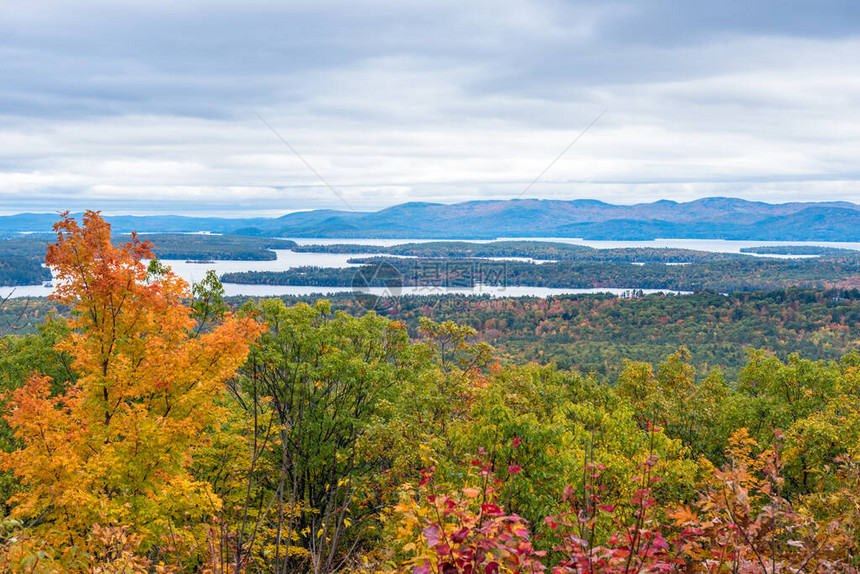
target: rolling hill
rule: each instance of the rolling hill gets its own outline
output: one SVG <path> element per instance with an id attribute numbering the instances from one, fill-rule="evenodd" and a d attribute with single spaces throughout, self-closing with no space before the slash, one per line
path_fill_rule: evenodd
<path id="1" fill-rule="evenodd" d="M 681 203 L 667 200 L 631 205 L 615 205 L 596 200 L 543 200 L 537 199 L 473 201 L 454 204 L 406 203 L 373 212 L 355 212 L 339 210 L 317 210 L 292 213 L 276 218 L 246 218 L 242 219 L 174 216 L 115 216 L 106 218 L 118 232 L 205 232 L 284 237 L 353 238 L 433 238 L 494 239 L 500 237 L 569 237 L 610 240 L 646 240 L 658 238 L 817 241 L 860 241 L 860 205 L 846 202 L 801 202 L 774 204 L 732 198 L 712 197 Z M 0 232 L 49 232 L 56 214 L 19 214 L 0 217 Z"/>

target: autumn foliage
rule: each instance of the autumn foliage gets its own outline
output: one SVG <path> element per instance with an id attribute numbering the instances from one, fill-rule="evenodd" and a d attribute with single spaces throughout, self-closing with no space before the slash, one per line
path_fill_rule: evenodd
<path id="1" fill-rule="evenodd" d="M 554 574 L 580 573 L 587 574 L 668 573 L 674 572 L 735 573 L 858 572 L 853 560 L 853 541 L 838 521 L 819 523 L 780 495 L 779 453 L 767 450 L 754 457 L 756 445 L 743 428 L 731 438 L 730 467 L 713 474 L 692 506 L 657 502 L 660 477 L 654 475 L 659 460 L 652 451 L 641 463 L 633 497 L 615 504 L 603 504 L 602 465 L 589 465 L 581 491 L 570 485 L 562 492 L 563 512 L 545 519 L 552 532 L 542 541 L 537 541 L 524 518 L 505 511 L 498 503 L 498 493 L 504 488 L 488 463 L 473 461 L 482 470 L 459 492 L 447 492 L 432 484 L 433 468 L 424 470 L 418 494 L 410 487 L 404 488 L 400 503 L 394 507 L 395 535 L 405 559 L 395 571 L 410 571 L 414 574 L 493 573 L 498 572 L 533 573 L 551 569 Z"/>
<path id="2" fill-rule="evenodd" d="M 143 259 L 151 257 L 150 246 L 133 238 L 131 243 L 118 247 L 111 245 L 109 227 L 96 213 L 88 212 L 81 227 L 67 215 L 55 226 L 58 241 L 49 247 L 47 262 L 53 269 L 59 284 L 54 298 L 75 308 L 70 334 L 58 347 L 71 356 L 78 379 L 59 394 L 51 394 L 49 378 L 37 375 L 12 394 L 7 419 L 22 447 L 2 457 L 2 467 L 13 472 L 23 488 L 11 499 L 12 517 L 35 524 L 15 543 L 26 546 L 38 541 L 60 551 L 56 559 L 69 563 L 93 544 L 94 524 L 131 527 L 145 548 L 169 537 L 192 538 L 200 535 L 188 529 L 221 504 L 208 484 L 194 479 L 188 471 L 194 451 L 206 440 L 203 432 L 220 414 L 218 403 L 225 380 L 235 373 L 261 329 L 253 320 L 227 317 L 219 326 L 200 336 L 193 336 L 195 321 L 184 301 L 190 294 L 187 284 L 169 271 L 149 275 Z"/>
<path id="3" fill-rule="evenodd" d="M 216 275 L 191 288 L 152 256 L 150 244 L 137 240 L 117 246 L 100 214 L 88 212 L 81 223 L 63 214 L 46 258 L 58 283 L 54 303 L 74 310 L 47 322 L 36 335 L 3 337 L 0 455 L 0 571 L 20 573 L 406 573 L 417 574 L 578 573 L 857 573 L 860 557 L 860 354 L 847 353 L 837 361 L 814 361 L 753 351 L 733 381 L 716 368 L 698 372 L 686 347 L 679 345 L 658 365 L 626 359 L 606 370 L 618 375 L 612 380 L 500 354 L 467 326 L 421 318 L 412 326 L 368 312 L 358 317 L 334 310 L 327 301 L 289 306 L 282 300 L 251 301 L 231 310 Z"/>

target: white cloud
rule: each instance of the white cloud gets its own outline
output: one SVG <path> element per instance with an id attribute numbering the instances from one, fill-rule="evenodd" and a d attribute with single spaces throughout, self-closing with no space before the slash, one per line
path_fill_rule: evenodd
<path id="1" fill-rule="evenodd" d="M 623 203 L 725 194 L 772 201 L 827 199 L 860 200 L 857 163 L 860 139 L 860 34 L 830 5 L 810 4 L 808 19 L 781 14 L 767 20 L 751 8 L 749 21 L 721 17 L 740 3 L 701 2 L 708 19 L 686 9 L 662 24 L 668 5 L 630 1 L 600 5 L 567 2 L 415 3 L 396 11 L 381 2 L 323 5 L 311 2 L 182 4 L 159 2 L 113 3 L 90 1 L 55 10 L 53 3 L 29 3 L 0 25 L 0 199 L 3 211 L 99 208 L 112 213 L 147 211 L 170 212 L 269 213 L 321 207 L 347 208 L 254 114 L 258 112 L 356 209 L 373 209 L 409 200 L 452 202 L 461 200 L 516 197 L 603 108 L 610 110 L 527 194 L 538 197 L 597 197 Z"/>

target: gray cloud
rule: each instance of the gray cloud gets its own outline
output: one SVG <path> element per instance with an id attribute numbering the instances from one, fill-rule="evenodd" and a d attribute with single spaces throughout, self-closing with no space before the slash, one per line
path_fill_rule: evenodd
<path id="1" fill-rule="evenodd" d="M 387 2 L 114 2 L 83 0 L 58 4 L 38 1 L 3 8 L 0 30 L 0 208 L 5 211 L 99 208 L 112 212 L 166 212 L 271 213 L 320 207 L 345 207 L 254 115 L 260 113 L 357 208 L 370 209 L 408 200 L 437 201 L 514 197 L 605 107 L 610 111 L 528 194 L 554 198 L 599 197 L 624 202 L 731 195 L 775 201 L 806 199 L 860 200 L 856 162 L 860 148 L 860 22 L 856 1 L 779 2 L 640 0 L 609 2 L 415 2 L 393 7 Z"/>

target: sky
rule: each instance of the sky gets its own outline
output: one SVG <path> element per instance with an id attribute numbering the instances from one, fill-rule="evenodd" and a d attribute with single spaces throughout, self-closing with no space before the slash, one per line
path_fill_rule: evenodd
<path id="1" fill-rule="evenodd" d="M 98 209 L 110 214 L 276 215 L 307 209 L 373 210 L 408 201 L 447 202 L 528 197 L 552 199 L 592 198 L 618 204 L 728 196 L 771 202 L 834 200 L 860 202 L 860 3 L 856 1 L 709 0 L 529 1 L 274 1 L 0 0 L 0 213 Z"/>

